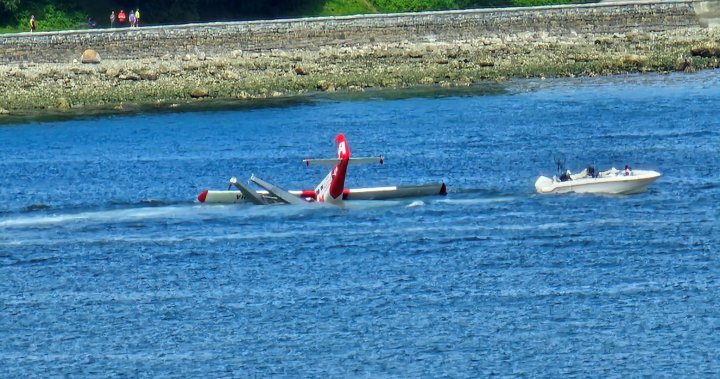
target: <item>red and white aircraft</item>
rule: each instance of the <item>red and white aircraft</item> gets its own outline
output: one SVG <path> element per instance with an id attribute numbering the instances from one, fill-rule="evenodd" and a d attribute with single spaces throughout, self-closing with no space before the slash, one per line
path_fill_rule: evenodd
<path id="1" fill-rule="evenodd" d="M 338 158 L 320 159 L 307 159 L 302 161 L 307 165 L 314 164 L 330 164 L 335 166 L 330 172 L 314 190 L 287 191 L 252 175 L 249 180 L 265 190 L 254 191 L 240 182 L 234 177 L 230 179 L 230 185 L 236 187 L 238 191 L 215 191 L 205 190 L 199 194 L 198 200 L 203 203 L 227 203 L 250 202 L 256 204 L 303 204 L 309 202 L 321 202 L 341 205 L 346 200 L 376 200 L 435 195 L 447 195 L 446 185 L 442 182 L 419 185 L 396 186 L 350 189 L 344 188 L 348 165 L 353 164 L 384 163 L 383 157 L 357 158 L 351 158 L 350 148 L 344 135 L 341 133 L 336 136 Z"/>

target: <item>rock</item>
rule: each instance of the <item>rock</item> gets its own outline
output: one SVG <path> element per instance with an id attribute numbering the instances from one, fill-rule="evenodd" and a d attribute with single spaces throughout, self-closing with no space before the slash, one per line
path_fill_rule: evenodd
<path id="1" fill-rule="evenodd" d="M 420 81 L 421 84 L 426 85 L 432 84 L 434 83 L 434 79 L 431 77 L 423 77 Z"/>
<path id="2" fill-rule="evenodd" d="M 10 112 L 7 110 L 3 108 L 0 108 L 0 115 L 8 115 Z"/>
<path id="3" fill-rule="evenodd" d="M 594 42 L 595 45 L 600 45 L 609 46 L 613 44 L 614 43 L 614 39 L 609 37 L 600 37 L 594 40 Z"/>
<path id="4" fill-rule="evenodd" d="M 691 48 L 691 55 L 696 56 L 708 58 L 715 57 L 720 57 L 720 48 L 711 44 L 695 47 Z"/>
<path id="5" fill-rule="evenodd" d="M 316 88 L 322 91 L 333 92 L 335 91 L 335 84 L 331 83 L 326 80 L 320 80 L 317 84 Z"/>
<path id="6" fill-rule="evenodd" d="M 294 70 L 297 75 L 306 75 L 308 74 L 307 69 L 306 70 L 303 66 L 299 66 L 299 65 L 295 67 Z"/>
<path id="7" fill-rule="evenodd" d="M 119 73 L 119 70 L 115 68 L 109 68 L 105 71 L 105 75 L 109 78 L 113 78 L 118 77 Z"/>
<path id="8" fill-rule="evenodd" d="M 227 69 L 225 70 L 224 70 L 221 76 L 224 80 L 228 80 L 232 81 L 237 80 L 239 79 L 239 75 L 232 71 Z"/>
<path id="9" fill-rule="evenodd" d="M 152 70 L 146 69 L 142 70 L 139 74 L 140 79 L 153 81 L 158 79 L 158 73 Z"/>
<path id="10" fill-rule="evenodd" d="M 197 56 L 197 60 L 201 61 L 205 61 L 207 58 L 206 59 L 206 54 L 203 52 L 199 52 Z"/>
<path id="11" fill-rule="evenodd" d="M 238 93 L 234 93 L 232 96 L 233 98 L 245 100 L 243 99 L 250 99 L 253 97 L 245 91 L 241 91 Z"/>
<path id="12" fill-rule="evenodd" d="M 674 67 L 676 71 L 683 71 L 687 73 L 691 73 L 696 72 L 697 69 L 692 60 L 693 59 L 686 58 L 684 59 L 678 59 L 678 61 L 676 61 L 675 67 Z"/>
<path id="13" fill-rule="evenodd" d="M 58 109 L 63 110 L 67 110 L 71 108 L 71 105 L 68 99 L 64 97 L 60 97 L 56 100 L 55 107 Z"/>
<path id="14" fill-rule="evenodd" d="M 288 58 L 288 54 L 286 51 L 280 50 L 272 50 L 270 53 L 270 57 L 277 58 L 287 59 Z"/>
<path id="15" fill-rule="evenodd" d="M 407 50 L 406 56 L 410 57 L 411 58 L 422 58 L 424 54 L 423 55 L 423 51 L 418 48 L 413 48 L 408 51 Z"/>
<path id="16" fill-rule="evenodd" d="M 623 56 L 621 59 L 621 63 L 625 65 L 629 65 L 642 66 L 647 62 L 647 58 L 646 57 L 635 54 L 630 54 Z"/>
<path id="17" fill-rule="evenodd" d="M 81 59 L 81 63 L 86 64 L 97 64 L 101 63 L 100 56 L 95 50 L 91 49 L 86 49 L 82 54 Z"/>
<path id="18" fill-rule="evenodd" d="M 141 79 L 141 77 L 137 74 L 133 72 L 128 72 L 127 74 L 123 74 L 118 77 L 121 80 L 127 80 L 136 81 Z"/>
<path id="19" fill-rule="evenodd" d="M 209 95 L 209 90 L 206 88 L 199 87 L 194 89 L 193 89 L 189 95 L 193 98 L 199 98 L 208 97 Z"/>

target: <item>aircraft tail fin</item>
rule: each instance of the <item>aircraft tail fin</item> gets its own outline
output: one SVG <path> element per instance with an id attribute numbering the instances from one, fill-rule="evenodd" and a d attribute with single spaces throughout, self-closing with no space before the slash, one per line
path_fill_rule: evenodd
<path id="1" fill-rule="evenodd" d="M 324 202 L 341 203 L 342 199 L 346 174 L 348 165 L 351 158 L 351 151 L 344 135 L 341 133 L 336 136 L 337 150 L 338 157 L 335 161 L 331 160 L 316 160 L 316 162 L 333 163 L 337 162 L 331 171 L 315 189 L 316 197 L 317 201 Z"/>

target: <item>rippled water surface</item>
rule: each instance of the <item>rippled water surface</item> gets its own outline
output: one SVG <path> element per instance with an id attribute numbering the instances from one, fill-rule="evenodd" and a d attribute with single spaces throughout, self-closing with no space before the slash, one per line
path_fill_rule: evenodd
<path id="1" fill-rule="evenodd" d="M 304 104 L 226 111 L 131 115 L 2 126 L 0 134 L 0 377 L 90 376 L 249 377 L 483 377 L 487 376 L 714 377 L 720 376 L 720 275 L 718 205 L 720 201 L 720 71 L 708 71 L 696 74 L 516 82 L 499 91 L 343 99 L 319 99 Z M 251 173 L 289 189 L 312 188 L 328 169 L 303 166 L 301 158 L 334 156 L 333 136 L 345 132 L 354 156 L 385 155 L 384 166 L 350 166 L 349 187 L 446 181 L 448 196 L 350 203 L 347 209 L 318 206 L 201 205 L 194 199 L 203 188 L 225 189 L 229 177 L 248 178 Z M 660 171 L 664 175 L 643 194 L 630 196 L 536 195 L 533 184 L 538 175 L 554 174 L 556 157 L 563 157 L 569 169 L 578 170 L 591 162 L 599 168 L 630 166 Z"/>

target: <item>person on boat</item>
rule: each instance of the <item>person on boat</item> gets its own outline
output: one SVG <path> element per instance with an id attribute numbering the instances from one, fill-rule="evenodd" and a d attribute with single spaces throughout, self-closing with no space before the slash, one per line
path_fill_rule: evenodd
<path id="1" fill-rule="evenodd" d="M 572 180 L 571 174 L 572 173 L 568 170 L 559 177 L 560 181 L 563 182 Z"/>
<path id="2" fill-rule="evenodd" d="M 588 165 L 587 170 L 587 176 L 592 177 L 590 178 L 595 178 L 597 177 L 596 174 L 594 167 L 592 165 Z"/>
<path id="3" fill-rule="evenodd" d="M 632 171 L 629 165 L 625 165 L 624 171 L 624 175 L 627 176 L 628 176 L 632 175 Z"/>

